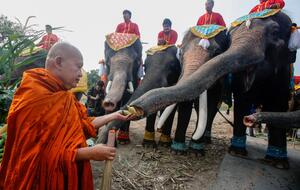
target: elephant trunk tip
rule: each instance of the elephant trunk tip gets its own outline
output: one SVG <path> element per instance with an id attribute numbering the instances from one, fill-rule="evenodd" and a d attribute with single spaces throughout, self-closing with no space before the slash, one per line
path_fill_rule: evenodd
<path id="1" fill-rule="evenodd" d="M 144 117 L 146 114 L 144 110 L 140 107 L 138 106 L 131 105 L 127 107 L 127 109 L 129 113 L 130 114 L 131 114 L 139 118 Z"/>
<path id="2" fill-rule="evenodd" d="M 109 112 L 112 112 L 116 107 L 117 102 L 116 104 L 116 102 L 109 99 L 106 99 L 104 100 L 102 105 L 105 110 Z"/>

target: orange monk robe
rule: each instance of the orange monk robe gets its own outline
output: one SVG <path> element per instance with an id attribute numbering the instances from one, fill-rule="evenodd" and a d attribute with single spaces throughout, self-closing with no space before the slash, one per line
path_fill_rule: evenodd
<path id="1" fill-rule="evenodd" d="M 276 5 L 278 9 L 282 9 L 285 5 L 284 1 L 282 0 L 269 0 L 265 1 L 261 3 L 260 4 L 255 6 L 250 12 L 250 13 L 264 11 L 262 10 L 267 9 L 269 8 L 273 5 Z"/>
<path id="2" fill-rule="evenodd" d="M 130 21 L 128 23 L 124 22 L 119 24 L 118 25 L 115 32 L 120 33 L 124 33 L 135 34 L 140 37 L 140 34 L 139 29 L 137 24 Z"/>
<path id="3" fill-rule="evenodd" d="M 197 26 L 204 25 L 208 25 L 213 24 L 222 26 L 226 27 L 226 25 L 221 14 L 213 12 L 211 13 L 207 13 L 203 15 L 198 19 Z"/>
<path id="4" fill-rule="evenodd" d="M 52 34 L 48 34 L 44 36 L 43 37 L 40 43 L 39 44 L 41 47 L 42 48 L 46 50 L 49 50 L 54 44 L 58 42 L 59 38 L 56 35 L 51 33 Z"/>
<path id="5" fill-rule="evenodd" d="M 47 70 L 39 68 L 30 70 L 25 72 L 20 86 L 15 93 L 14 97 L 7 120 L 8 124 L 7 139 L 2 162 L 0 169 L 0 189 L 10 190 L 23 189 L 27 190 L 58 189 L 70 189 L 74 190 L 81 189 L 93 189 L 93 185 L 91 167 L 89 161 L 75 161 L 77 149 L 82 147 L 86 147 L 86 137 L 95 136 L 95 128 L 91 123 L 91 119 L 87 117 L 86 110 L 76 99 L 74 95 L 63 87 L 62 82 L 53 77 Z"/>

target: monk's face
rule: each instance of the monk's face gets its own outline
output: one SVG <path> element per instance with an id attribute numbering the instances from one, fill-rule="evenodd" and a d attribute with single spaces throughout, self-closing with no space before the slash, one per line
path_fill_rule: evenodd
<path id="1" fill-rule="evenodd" d="M 81 69 L 83 65 L 83 61 L 81 56 L 73 56 L 75 57 L 66 58 L 62 58 L 61 62 L 60 73 L 60 77 L 64 85 L 68 90 L 77 86 L 77 84 L 82 76 L 82 72 Z"/>

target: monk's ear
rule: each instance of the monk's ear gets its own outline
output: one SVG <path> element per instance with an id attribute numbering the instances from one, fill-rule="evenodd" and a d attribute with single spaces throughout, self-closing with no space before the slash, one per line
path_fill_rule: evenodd
<path id="1" fill-rule="evenodd" d="M 56 57 L 55 58 L 55 65 L 58 69 L 62 68 L 62 57 L 58 56 Z"/>

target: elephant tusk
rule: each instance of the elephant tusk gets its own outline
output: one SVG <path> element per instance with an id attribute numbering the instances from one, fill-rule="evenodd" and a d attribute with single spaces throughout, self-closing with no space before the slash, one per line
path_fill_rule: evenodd
<path id="1" fill-rule="evenodd" d="M 205 131 L 207 123 L 207 90 L 200 95 L 199 100 L 199 111 L 198 124 L 194 134 L 193 133 L 192 139 L 195 140 L 199 140 L 203 135 Z"/>
<path id="2" fill-rule="evenodd" d="M 130 81 L 129 83 L 128 81 L 128 85 L 129 89 L 128 87 L 127 91 L 132 94 L 134 91 L 134 89 L 132 81 Z"/>
<path id="3" fill-rule="evenodd" d="M 112 83 L 112 81 L 109 81 L 107 85 L 106 90 L 105 89 L 106 94 L 108 94 L 110 90 Z"/>
<path id="4" fill-rule="evenodd" d="M 173 104 L 169 106 L 165 109 L 160 118 L 157 125 L 157 129 L 161 129 L 165 122 L 172 112 L 176 106 L 176 104 Z"/>

